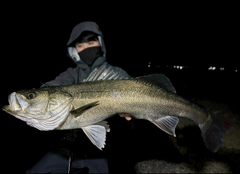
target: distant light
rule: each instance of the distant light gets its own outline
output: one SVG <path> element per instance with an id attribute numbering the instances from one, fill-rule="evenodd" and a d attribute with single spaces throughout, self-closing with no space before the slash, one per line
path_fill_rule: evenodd
<path id="1" fill-rule="evenodd" d="M 177 65 L 174 65 L 173 68 L 180 69 L 180 70 L 186 67 L 183 66 Z"/>
<path id="2" fill-rule="evenodd" d="M 207 69 L 209 70 L 215 70 L 217 68 L 212 66 Z"/>
<path id="3" fill-rule="evenodd" d="M 151 62 L 149 62 L 148 66 L 150 69 L 151 66 Z"/>
<path id="4" fill-rule="evenodd" d="M 220 71 L 224 71 L 224 67 L 220 67 Z"/>
<path id="5" fill-rule="evenodd" d="M 235 72 L 238 72 L 238 70 L 235 70 Z"/>

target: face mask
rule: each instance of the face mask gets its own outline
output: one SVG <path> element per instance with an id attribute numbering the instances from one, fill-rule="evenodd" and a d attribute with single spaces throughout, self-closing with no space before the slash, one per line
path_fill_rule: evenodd
<path id="1" fill-rule="evenodd" d="M 80 59 L 86 63 L 87 65 L 91 66 L 94 62 L 100 55 L 101 57 L 103 53 L 101 49 L 101 46 L 94 46 L 96 47 L 91 47 L 87 48 L 82 51 L 78 53 L 80 57 Z"/>

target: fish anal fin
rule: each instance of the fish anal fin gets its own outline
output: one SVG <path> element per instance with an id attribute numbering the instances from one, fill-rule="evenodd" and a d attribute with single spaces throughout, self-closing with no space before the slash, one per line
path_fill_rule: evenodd
<path id="1" fill-rule="evenodd" d="M 176 137 L 175 130 L 176 127 L 179 121 L 179 119 L 177 117 L 173 116 L 167 116 L 154 120 L 152 120 L 150 121 L 162 130 L 167 133 L 174 136 L 175 137 Z"/>
<path id="2" fill-rule="evenodd" d="M 106 138 L 106 132 L 107 132 L 104 126 L 98 125 L 91 125 L 89 126 L 83 127 L 82 129 L 86 135 L 95 146 L 97 146 L 101 151 L 103 147 L 104 149 Z"/>
<path id="3" fill-rule="evenodd" d="M 89 109 L 91 109 L 91 108 L 96 106 L 99 105 L 99 101 L 95 101 L 95 102 L 90 103 L 86 105 L 80 107 L 74 110 L 70 111 L 70 114 L 74 116 L 75 118 L 81 115 L 81 114 Z"/>

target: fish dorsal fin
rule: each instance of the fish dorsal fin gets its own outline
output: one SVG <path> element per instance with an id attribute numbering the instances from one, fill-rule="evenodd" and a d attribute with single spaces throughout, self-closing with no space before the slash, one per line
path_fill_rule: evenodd
<path id="1" fill-rule="evenodd" d="M 70 114 L 74 116 L 75 118 L 79 116 L 84 112 L 89 109 L 91 109 L 91 108 L 96 106 L 99 105 L 99 101 L 95 101 L 95 102 L 90 103 L 80 107 L 76 109 L 71 111 Z"/>
<path id="2" fill-rule="evenodd" d="M 162 130 L 167 133 L 174 136 L 174 137 L 176 136 L 175 131 L 175 129 L 179 121 L 179 119 L 177 117 L 173 116 L 166 116 L 155 120 L 151 120 L 152 124 L 153 123 Z"/>
<path id="3" fill-rule="evenodd" d="M 176 91 L 173 85 L 169 79 L 168 77 L 167 77 L 163 74 L 152 74 L 143 76 L 139 77 L 136 77 L 135 80 L 141 81 L 145 83 L 148 83 L 159 86 L 164 89 L 174 93 L 176 93 Z"/>
<path id="4" fill-rule="evenodd" d="M 84 79 L 83 82 L 89 81 L 106 80 L 125 79 L 128 79 L 132 77 L 128 76 L 125 75 L 127 74 L 123 74 L 115 70 L 114 67 L 110 66 L 106 65 L 108 64 L 104 64 L 100 66 L 100 67 L 93 70 L 88 77 L 89 78 Z"/>
<path id="5" fill-rule="evenodd" d="M 94 124 L 94 125 L 87 126 L 82 128 L 82 129 L 88 138 L 89 138 L 91 142 L 101 150 L 102 150 L 103 147 L 104 149 L 106 138 L 106 133 L 107 131 L 105 127 L 101 125 Z"/>

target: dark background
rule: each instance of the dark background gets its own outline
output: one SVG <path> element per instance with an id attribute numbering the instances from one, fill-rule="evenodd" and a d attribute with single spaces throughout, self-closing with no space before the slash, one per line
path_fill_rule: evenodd
<path id="1" fill-rule="evenodd" d="M 37 88 L 44 82 L 54 79 L 59 73 L 71 66 L 75 66 L 71 59 L 66 56 L 66 44 L 72 28 L 81 21 L 91 20 L 97 22 L 103 32 L 107 51 L 107 58 L 110 63 L 122 67 L 131 75 L 136 76 L 157 72 L 166 74 L 172 81 L 178 93 L 188 98 L 200 96 L 214 101 L 226 102 L 235 109 L 238 103 L 239 95 L 239 41 L 238 12 L 233 8 L 234 4 L 229 7 L 224 4 L 204 5 L 201 8 L 197 5 L 187 6 L 190 4 L 172 4 L 167 6 L 161 5 L 156 7 L 153 3 L 148 7 L 144 2 L 142 8 L 136 7 L 140 4 L 117 4 L 100 5 L 94 2 L 87 4 L 73 4 L 65 3 L 52 5 L 48 4 L 14 4 L 15 9 L 11 8 L 11 4 L 2 6 L 5 12 L 1 14 L 1 98 L 1 105 L 9 104 L 7 98 L 9 93 L 25 88 Z M 52 132 L 42 132 L 28 126 L 23 122 L 1 111 L 1 119 L 2 169 L 9 171 L 23 172 L 37 161 L 52 145 L 50 139 Z M 217 71 L 213 72 L 205 70 L 212 65 L 226 67 L 227 71 L 221 72 Z M 177 70 L 165 66 L 179 65 L 189 66 L 187 70 Z M 238 69 L 237 74 L 232 71 Z M 152 66 L 148 68 L 149 61 Z"/>

